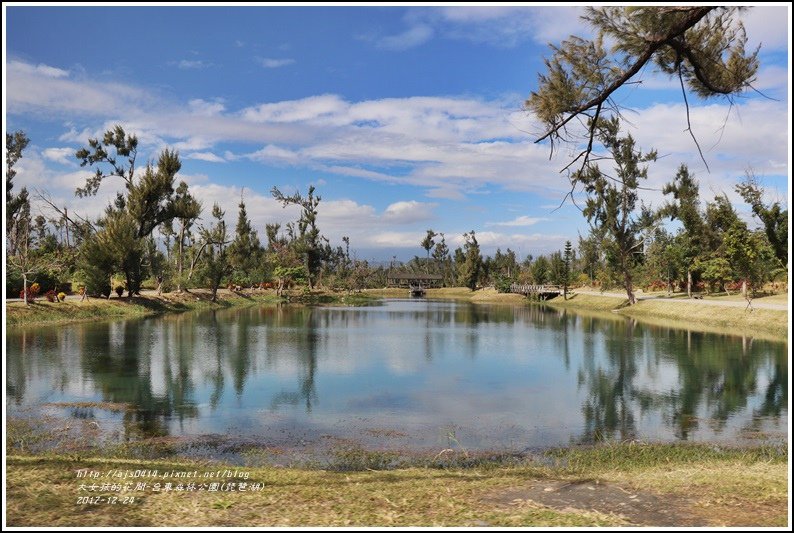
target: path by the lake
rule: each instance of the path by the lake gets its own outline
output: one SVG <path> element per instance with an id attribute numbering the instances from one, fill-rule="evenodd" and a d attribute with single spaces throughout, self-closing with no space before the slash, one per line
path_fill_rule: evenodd
<path id="1" fill-rule="evenodd" d="M 746 308 L 748 303 L 744 300 L 736 301 L 727 300 L 723 301 L 706 299 L 694 299 L 678 297 L 668 297 L 651 294 L 635 293 L 636 300 L 668 301 L 678 303 L 683 303 L 699 305 Z M 785 311 L 789 309 L 787 304 L 766 302 L 755 299 L 751 302 L 753 308 Z M 583 290 L 578 290 L 574 289 L 571 294 L 583 294 L 591 296 L 597 296 L 613 298 L 626 298 L 626 294 L 618 292 L 606 292 Z"/>

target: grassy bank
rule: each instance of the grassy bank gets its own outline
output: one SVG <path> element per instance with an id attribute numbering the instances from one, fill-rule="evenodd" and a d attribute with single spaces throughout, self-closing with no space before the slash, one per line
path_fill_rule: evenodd
<path id="1" fill-rule="evenodd" d="M 661 525 L 700 526 L 785 526 L 787 518 L 787 462 L 784 448 L 721 449 L 711 446 L 621 444 L 594 448 L 558 450 L 510 466 L 480 462 L 470 468 L 413 467 L 390 470 L 303 469 L 264 467 L 253 468 L 182 461 L 147 461 L 49 456 L 9 456 L 7 462 L 7 523 L 11 526 L 203 526 L 224 525 L 247 526 L 568 526 Z M 195 484 L 237 482 L 246 474 L 246 488 L 255 486 L 260 490 L 155 492 L 152 483 L 189 482 L 170 473 L 192 473 Z M 117 481 L 122 487 L 126 481 L 114 479 L 113 471 L 157 470 L 156 478 L 136 479 L 149 483 L 143 491 L 116 492 L 101 483 Z M 97 490 L 86 490 L 94 481 L 76 476 L 81 468 L 98 472 Z M 102 503 L 77 503 L 79 497 L 106 498 Z M 235 476 L 217 473 L 224 470 L 246 473 Z M 123 504 L 123 498 L 133 496 L 135 501 Z M 113 497 L 119 498 L 116 504 L 107 503 Z"/>
<path id="2" fill-rule="evenodd" d="M 466 287 L 445 287 L 443 288 L 430 288 L 426 290 L 426 297 L 433 299 L 447 299 L 469 301 L 475 303 L 501 303 L 517 305 L 525 304 L 527 301 L 525 297 L 517 294 L 498 293 L 494 288 L 486 288 L 473 291 Z M 388 298 L 407 298 L 410 296 L 407 288 L 402 288 L 391 287 L 380 289 L 366 289 L 363 294 Z"/>
<path id="3" fill-rule="evenodd" d="M 610 312 L 648 322 L 677 328 L 720 333 L 745 334 L 750 336 L 770 338 L 776 340 L 786 340 L 788 332 L 788 315 L 786 311 L 757 308 L 748 312 L 742 307 L 715 306 L 696 302 L 683 302 L 663 300 L 641 300 L 634 306 L 627 306 L 627 299 L 598 296 L 582 293 L 570 297 L 567 301 L 560 297 L 549 300 L 548 304 L 555 307 L 604 312 Z"/>
<path id="4" fill-rule="evenodd" d="M 189 292 L 164 294 L 159 296 L 152 291 L 146 292 L 141 296 L 130 298 L 91 298 L 85 301 L 77 299 L 68 299 L 64 302 L 52 303 L 39 298 L 33 304 L 26 306 L 21 302 L 6 302 L 6 326 L 11 327 L 69 323 L 74 322 L 121 318 L 133 318 L 163 314 L 215 308 L 226 308 L 283 301 L 272 292 L 263 292 L 256 294 L 240 294 L 223 289 L 218 291 L 218 300 L 212 303 L 210 292 L 204 289 L 194 289 Z"/>

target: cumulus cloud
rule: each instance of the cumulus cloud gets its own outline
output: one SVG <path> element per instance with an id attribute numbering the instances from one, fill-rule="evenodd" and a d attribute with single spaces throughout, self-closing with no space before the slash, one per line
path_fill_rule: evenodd
<path id="1" fill-rule="evenodd" d="M 474 193 L 496 190 L 530 191 L 548 199 L 554 205 L 567 191 L 568 181 L 558 172 L 576 151 L 563 149 L 549 162 L 547 146 L 536 145 L 531 134 L 533 118 L 520 109 L 520 100 L 445 96 L 393 98 L 353 101 L 329 93 L 293 100 L 260 103 L 232 110 L 218 99 L 194 99 L 183 102 L 166 101 L 153 92 L 138 87 L 58 75 L 32 64 L 8 69 L 6 98 L 9 114 L 39 114 L 68 121 L 70 128 L 59 137 L 60 143 L 82 145 L 118 122 L 139 136 L 142 159 L 152 157 L 164 146 L 177 147 L 184 157 L 211 162 L 250 160 L 272 167 L 287 166 L 359 179 L 418 187 L 431 199 L 461 200 Z M 674 176 L 679 163 L 687 163 L 700 180 L 702 191 L 723 191 L 738 200 L 731 189 L 749 165 L 760 175 L 788 175 L 787 102 L 748 98 L 731 105 L 727 101 L 691 102 L 690 119 L 712 171 L 706 172 L 686 129 L 686 111 L 682 103 L 654 104 L 634 109 L 627 127 L 643 149 L 657 148 L 662 157 L 650 168 L 647 186 L 653 190 L 642 196 L 657 205 L 662 201 L 661 187 Z M 382 211 L 343 203 L 333 207 L 364 228 L 358 238 L 375 248 L 400 237 L 407 247 L 415 247 L 424 228 L 393 232 L 385 224 L 408 224 L 432 219 L 436 203 L 396 198 Z M 52 147 L 40 152 L 38 162 L 47 169 L 47 162 L 68 162 L 72 147 Z M 240 190 L 213 189 L 211 182 L 203 182 L 202 195 L 228 199 L 231 212 L 235 212 Z M 51 179 L 71 188 L 65 196 L 73 194 L 75 175 L 28 172 L 29 180 Z M 526 228 L 535 220 L 528 215 L 509 221 L 492 220 L 493 228 Z M 789 83 L 782 68 L 763 70 L 766 85 L 774 86 Z M 282 210 L 265 196 L 259 202 L 262 222 Z M 323 202 L 330 226 L 343 219 L 330 212 L 332 204 Z M 493 234 L 487 238 L 506 245 L 512 234 L 500 241 Z M 450 228 L 460 234 L 471 228 Z"/>
<path id="2" fill-rule="evenodd" d="M 485 224 L 488 226 L 519 227 L 526 227 L 534 225 L 542 221 L 548 220 L 549 219 L 538 217 L 531 217 L 524 215 L 525 216 L 520 216 L 510 221 L 502 222 L 489 222 Z"/>
<path id="3" fill-rule="evenodd" d="M 7 71 L 12 72 L 31 74 L 52 78 L 61 78 L 66 77 L 70 74 L 68 71 L 55 67 L 44 64 L 39 64 L 35 65 L 19 61 L 12 60 L 7 63 Z"/>
<path id="4" fill-rule="evenodd" d="M 421 45 L 431 39 L 434 33 L 433 29 L 428 25 L 420 24 L 409 28 L 403 32 L 395 35 L 381 37 L 377 42 L 377 46 L 383 49 L 395 51 L 401 51 Z"/>
<path id="5" fill-rule="evenodd" d="M 439 204 L 433 203 L 425 203 L 412 200 L 410 201 L 401 201 L 390 204 L 386 209 L 383 216 L 384 220 L 393 223 L 407 223 L 424 221 L 434 219 L 433 209 Z"/>
<path id="6" fill-rule="evenodd" d="M 193 99 L 188 102 L 189 109 L 196 115 L 209 116 L 216 116 L 225 111 L 225 105 L 220 101 L 208 101 L 201 99 Z"/>
<path id="7" fill-rule="evenodd" d="M 226 162 L 223 158 L 213 153 L 209 152 L 194 152 L 182 155 L 186 159 L 192 159 L 215 163 L 221 163 Z"/>
<path id="8" fill-rule="evenodd" d="M 296 61 L 291 58 L 258 58 L 257 61 L 262 67 L 270 69 L 284 67 L 295 63 Z"/>
<path id="9" fill-rule="evenodd" d="M 186 70 L 199 70 L 208 68 L 214 65 L 210 63 L 205 61 L 199 60 L 191 60 L 183 59 L 175 63 L 179 69 Z"/>
<path id="10" fill-rule="evenodd" d="M 64 165 L 72 165 L 76 162 L 75 155 L 76 150 L 66 147 L 60 148 L 48 148 L 43 151 L 42 154 L 45 159 Z"/>

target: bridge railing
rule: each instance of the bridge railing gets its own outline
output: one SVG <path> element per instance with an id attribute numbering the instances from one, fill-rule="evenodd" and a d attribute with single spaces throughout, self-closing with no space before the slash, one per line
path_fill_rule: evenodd
<path id="1" fill-rule="evenodd" d="M 563 287 L 559 285 L 544 285 L 522 284 L 513 283 L 515 284 L 511 284 L 510 291 L 511 293 L 526 294 L 538 294 L 563 293 Z"/>

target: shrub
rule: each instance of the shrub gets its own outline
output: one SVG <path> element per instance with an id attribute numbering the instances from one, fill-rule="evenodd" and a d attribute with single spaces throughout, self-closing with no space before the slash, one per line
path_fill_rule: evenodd
<path id="1" fill-rule="evenodd" d="M 494 281 L 494 286 L 496 290 L 500 293 L 509 293 L 511 289 L 511 286 L 514 281 L 513 279 L 505 276 L 497 275 Z"/>
<path id="2" fill-rule="evenodd" d="M 64 292 L 59 292 L 57 295 L 58 301 L 61 302 L 65 301 L 66 295 Z"/>
<path id="3" fill-rule="evenodd" d="M 45 295 L 46 299 L 51 303 L 55 303 L 57 299 L 57 296 L 54 290 L 50 290 L 45 293 Z"/>
<path id="4" fill-rule="evenodd" d="M 121 297 L 124 291 L 124 287 L 121 285 L 117 285 L 114 290 L 119 297 Z"/>

